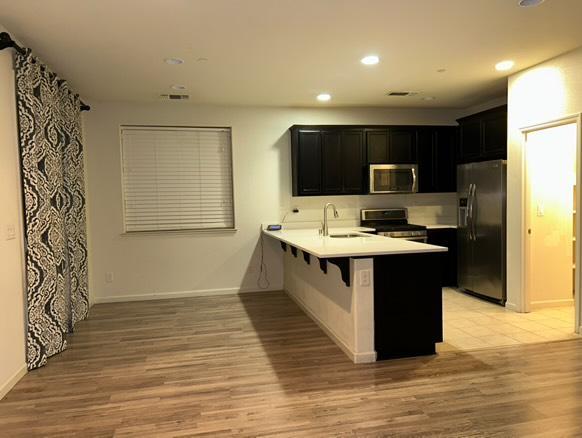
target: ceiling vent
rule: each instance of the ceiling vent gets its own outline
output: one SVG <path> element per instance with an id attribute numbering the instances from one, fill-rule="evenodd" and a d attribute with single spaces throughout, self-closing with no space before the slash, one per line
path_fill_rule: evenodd
<path id="1" fill-rule="evenodd" d="M 404 91 L 392 91 L 386 93 L 387 96 L 404 97 L 414 96 L 418 94 L 418 92 Z"/>
<path id="2" fill-rule="evenodd" d="M 160 97 L 163 100 L 188 100 L 190 96 L 186 94 L 161 94 Z"/>

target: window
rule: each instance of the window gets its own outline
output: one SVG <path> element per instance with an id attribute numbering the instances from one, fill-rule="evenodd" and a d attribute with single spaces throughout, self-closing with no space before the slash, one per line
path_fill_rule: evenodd
<path id="1" fill-rule="evenodd" d="M 125 232 L 174 230 L 234 229 L 231 129 L 227 128 L 210 128 L 121 126 L 121 133 L 124 215 Z"/>

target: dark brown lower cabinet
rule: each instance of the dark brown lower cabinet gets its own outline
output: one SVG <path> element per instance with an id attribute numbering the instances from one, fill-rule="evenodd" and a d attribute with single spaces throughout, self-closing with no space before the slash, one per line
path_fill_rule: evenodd
<path id="1" fill-rule="evenodd" d="M 422 253 L 418 254 L 410 254 L 374 256 L 374 326 L 375 348 L 378 360 L 435 354 L 435 344 L 443 341 L 442 308 L 442 293 L 439 281 L 439 253 Z"/>
<path id="2" fill-rule="evenodd" d="M 457 228 L 439 228 L 437 229 L 427 229 L 428 239 L 428 243 L 434 245 L 448 247 L 448 252 L 444 253 L 440 253 L 441 275 L 441 287 L 455 287 L 458 285 L 457 274 Z"/>

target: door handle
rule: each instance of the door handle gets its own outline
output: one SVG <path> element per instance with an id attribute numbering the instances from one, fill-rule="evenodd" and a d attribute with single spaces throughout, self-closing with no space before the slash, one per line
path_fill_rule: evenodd
<path id="1" fill-rule="evenodd" d="M 470 231 L 470 225 L 469 221 L 470 219 L 469 217 L 470 199 L 472 188 L 472 184 L 470 184 L 469 187 L 467 197 L 467 203 L 465 208 L 464 209 L 464 220 L 463 225 L 469 229 Z"/>
<path id="2" fill-rule="evenodd" d="M 473 193 L 471 203 L 471 220 L 472 228 L 473 240 L 476 241 L 476 223 L 474 215 L 474 206 L 476 195 L 476 191 L 477 189 L 476 184 L 473 184 Z"/>
<path id="3" fill-rule="evenodd" d="M 467 219 L 466 221 L 469 232 L 469 240 L 474 240 L 473 231 L 473 196 L 474 184 L 471 183 L 469 187 L 468 199 L 467 214 Z"/>

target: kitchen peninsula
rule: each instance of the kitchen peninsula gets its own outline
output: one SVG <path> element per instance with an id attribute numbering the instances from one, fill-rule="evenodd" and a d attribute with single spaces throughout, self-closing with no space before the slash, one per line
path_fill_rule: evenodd
<path id="1" fill-rule="evenodd" d="M 274 231 L 263 230 L 263 234 L 279 241 L 284 254 L 284 288 L 289 295 L 334 341 L 356 363 L 366 363 L 378 360 L 431 354 L 435 354 L 435 344 L 442 341 L 442 296 L 440 282 L 440 265 L 442 253 L 448 248 L 411 241 L 369 234 L 373 229 L 356 227 L 329 229 L 329 235 L 323 236 L 318 229 L 297 229 Z"/>

